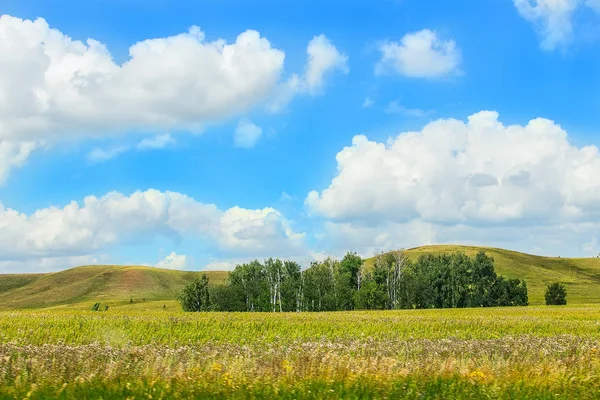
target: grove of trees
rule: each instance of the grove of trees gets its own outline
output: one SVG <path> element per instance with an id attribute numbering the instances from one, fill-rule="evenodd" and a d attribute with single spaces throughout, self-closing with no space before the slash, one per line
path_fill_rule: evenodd
<path id="1" fill-rule="evenodd" d="M 331 311 L 363 309 L 404 309 L 481 307 L 504 306 L 523 306 L 528 304 L 527 287 L 525 281 L 517 279 L 505 279 L 495 273 L 493 259 L 482 252 L 471 258 L 462 253 L 434 255 L 425 253 L 414 262 L 410 261 L 401 250 L 376 255 L 373 264 L 367 265 L 356 253 L 347 253 L 341 261 L 329 258 L 321 262 L 314 262 L 305 270 L 296 262 L 270 258 L 263 262 L 255 261 L 237 266 L 230 274 L 226 283 L 210 287 L 206 276 L 185 288 L 180 298 L 184 311 L 233 311 L 266 312 Z"/>

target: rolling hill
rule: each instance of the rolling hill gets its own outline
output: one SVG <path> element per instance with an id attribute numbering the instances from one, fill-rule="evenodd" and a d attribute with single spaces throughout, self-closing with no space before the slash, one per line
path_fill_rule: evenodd
<path id="1" fill-rule="evenodd" d="M 483 251 L 494 258 L 496 273 L 508 278 L 518 278 L 523 279 L 527 282 L 529 295 L 529 302 L 533 305 L 545 304 L 544 295 L 547 284 L 555 282 L 563 282 L 567 287 L 568 294 L 567 299 L 569 304 L 600 303 L 600 258 L 566 258 L 537 256 L 504 249 L 484 247 L 449 245 L 430 245 L 405 250 L 410 258 L 415 259 L 425 253 L 449 253 L 459 251 L 473 257 L 477 252 Z M 366 262 L 372 264 L 374 259 L 366 259 Z"/>
<path id="2" fill-rule="evenodd" d="M 174 299 L 181 288 L 200 275 L 200 272 L 188 272 L 137 266 L 82 266 L 55 273 L 41 274 L 26 274 L 0 275 L 0 309 L 23 308 L 34 308 L 73 304 L 82 302 L 109 301 L 126 303 L 130 301 L 139 302 L 147 300 L 165 300 Z M 207 273 L 212 284 L 225 280 L 228 272 L 212 271 Z"/>
<path id="3" fill-rule="evenodd" d="M 41 274 L 14 274 L 0 275 L 0 309 L 35 308 L 93 303 L 97 301 L 128 306 L 131 298 L 137 307 L 143 306 L 143 300 L 173 300 L 184 285 L 201 275 L 201 272 L 187 272 L 137 266 L 83 266 L 55 273 Z M 460 251 L 472 256 L 482 250 L 494 258 L 497 274 L 510 278 L 525 279 L 528 285 L 530 305 L 544 304 L 544 292 L 548 283 L 561 282 L 567 285 L 569 304 L 600 303 L 600 258 L 558 258 L 537 256 L 503 249 L 482 247 L 446 245 L 420 247 L 406 250 L 410 258 L 414 259 L 425 253 L 443 253 Z M 225 271 L 207 271 L 211 284 L 223 282 L 228 275 Z M 373 258 L 365 260 L 368 265 L 373 263 Z"/>

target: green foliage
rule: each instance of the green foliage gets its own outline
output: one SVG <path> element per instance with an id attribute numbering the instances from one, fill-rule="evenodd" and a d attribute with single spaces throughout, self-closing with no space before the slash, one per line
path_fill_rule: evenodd
<path id="1" fill-rule="evenodd" d="M 209 279 L 204 273 L 201 278 L 196 280 L 184 288 L 179 298 L 183 311 L 190 312 L 210 311 Z"/>
<path id="2" fill-rule="evenodd" d="M 99 311 L 100 303 L 98 302 L 96 303 L 92 306 L 91 311 Z"/>
<path id="3" fill-rule="evenodd" d="M 560 283 L 557 282 L 552 284 L 548 285 L 545 295 L 546 305 L 566 305 L 567 303 L 566 297 L 567 295 L 566 287 Z"/>
<path id="4" fill-rule="evenodd" d="M 201 303 L 201 310 L 228 311 L 286 312 L 297 311 L 344 311 L 360 309 L 443 308 L 509 306 L 521 306 L 528 305 L 527 287 L 524 281 L 517 279 L 506 280 L 495 273 L 493 259 L 482 252 L 471 258 L 462 253 L 434 255 L 425 253 L 413 264 L 402 251 L 378 255 L 372 267 L 366 266 L 358 255 L 348 252 L 341 262 L 330 258 L 320 262 L 314 262 L 303 272 L 297 263 L 270 258 L 261 263 L 257 260 L 239 265 L 230 274 L 227 284 L 213 288 Z"/>

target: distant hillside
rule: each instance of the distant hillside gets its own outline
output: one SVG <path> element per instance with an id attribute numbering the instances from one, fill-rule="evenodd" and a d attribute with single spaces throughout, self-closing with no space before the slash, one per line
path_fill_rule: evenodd
<path id="1" fill-rule="evenodd" d="M 425 253 L 445 253 L 461 251 L 472 257 L 478 252 L 483 251 L 494 258 L 497 273 L 505 277 L 525 279 L 528 285 L 530 305 L 544 304 L 544 294 L 546 286 L 553 282 L 561 282 L 566 284 L 568 292 L 567 298 L 569 303 L 600 303 L 600 258 L 558 258 L 537 256 L 503 249 L 482 247 L 450 245 L 436 245 L 434 246 L 424 246 L 407 250 L 409 257 L 415 259 Z M 366 262 L 372 264 L 372 258 Z"/>
<path id="2" fill-rule="evenodd" d="M 0 275 L 0 309 L 17 308 L 32 308 L 71 304 L 87 301 L 98 301 L 107 300 L 121 302 L 149 300 L 163 300 L 174 299 L 181 288 L 197 277 L 201 276 L 202 272 L 188 272 L 136 266 L 83 266 L 56 273 Z M 222 282 L 227 276 L 227 272 L 206 272 L 212 284 Z"/>
<path id="3" fill-rule="evenodd" d="M 183 286 L 200 276 L 203 272 L 188 272 L 136 266 L 83 266 L 55 273 L 43 274 L 20 274 L 0 275 L 0 309 L 49 307 L 99 301 L 109 302 L 129 306 L 130 299 L 140 306 L 143 298 L 148 301 L 157 300 L 174 300 Z M 525 279 L 528 285 L 530 304 L 544 304 L 544 291 L 549 282 L 563 282 L 568 286 L 568 304 L 600 303 L 600 258 L 553 258 L 531 255 L 503 249 L 481 247 L 446 245 L 438 246 L 425 246 L 406 250 L 410 258 L 416 258 L 424 253 L 443 253 L 461 251 L 472 257 L 479 251 L 483 251 L 494 258 L 497 272 L 504 277 Z M 227 277 L 227 271 L 207 271 L 211 284 L 223 282 Z M 373 257 L 365 261 L 372 266 Z"/>

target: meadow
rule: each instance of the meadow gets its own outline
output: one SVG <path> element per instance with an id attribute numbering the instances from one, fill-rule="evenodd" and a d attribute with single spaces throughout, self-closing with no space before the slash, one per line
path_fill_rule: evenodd
<path id="1" fill-rule="evenodd" d="M 87 303 L 75 308 L 55 308 L 40 310 L 13 310 L 0 312 L 0 397 L 13 398 L 302 398 L 444 398 L 544 399 L 597 398 L 600 391 L 600 305 L 583 305 L 560 307 L 537 306 L 504 308 L 303 313 L 183 313 L 174 301 L 148 302 L 136 304 L 113 304 L 108 311 L 91 312 Z"/>
<path id="2" fill-rule="evenodd" d="M 527 280 L 530 307 L 290 313 L 222 312 L 184 313 L 175 298 L 184 286 L 202 275 L 197 272 L 172 271 L 138 266 L 86 266 L 49 274 L 0 275 L 0 398 L 125 399 L 216 398 L 362 399 L 381 398 L 408 399 L 598 399 L 600 391 L 600 259 L 574 259 L 535 256 L 501 249 L 454 246 L 429 246 L 406 250 L 412 260 L 423 254 L 461 251 L 472 257 L 481 250 L 493 257 L 499 275 Z M 566 284 L 568 306 L 554 307 L 542 306 L 545 286 L 553 281 Z M 225 282 L 227 272 L 208 272 L 211 286 Z M 99 311 L 91 311 L 91 305 L 100 301 Z M 375 259 L 367 259 L 365 265 L 372 265 Z"/>

